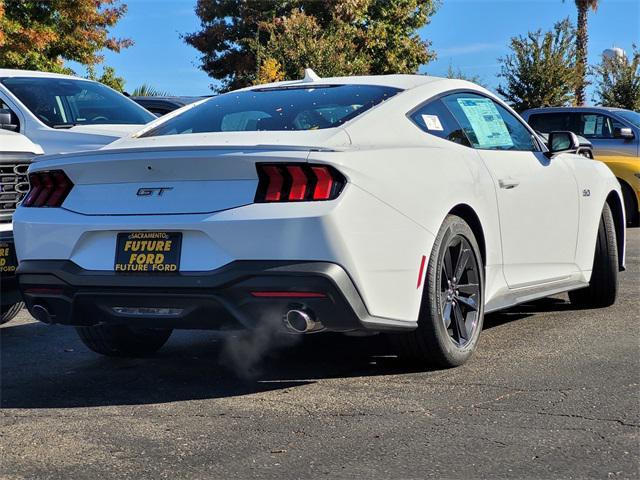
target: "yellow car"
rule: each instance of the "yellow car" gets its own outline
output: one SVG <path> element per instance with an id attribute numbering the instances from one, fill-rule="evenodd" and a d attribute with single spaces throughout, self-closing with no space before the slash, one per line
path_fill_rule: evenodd
<path id="1" fill-rule="evenodd" d="M 588 139 L 592 144 L 594 157 L 608 165 L 620 182 L 624 196 L 626 217 L 629 226 L 638 226 L 640 217 L 640 113 L 628 110 L 605 107 L 560 107 L 532 109 L 523 112 L 522 117 L 536 130 L 547 133 L 552 131 L 569 130 Z"/>

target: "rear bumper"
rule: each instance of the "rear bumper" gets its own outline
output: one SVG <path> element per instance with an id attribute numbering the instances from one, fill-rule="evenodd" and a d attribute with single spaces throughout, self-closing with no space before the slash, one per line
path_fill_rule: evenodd
<path id="1" fill-rule="evenodd" d="M 412 330 L 417 323 L 370 316 L 358 292 L 346 271 L 338 265 L 325 262 L 263 261 L 234 261 L 220 268 L 206 272 L 183 272 L 173 275 L 128 275 L 105 271 L 88 271 L 67 260 L 48 261 L 27 260 L 20 263 L 18 270 L 19 285 L 28 308 L 37 318 L 55 323 L 82 326 L 101 324 L 120 324 L 164 328 L 204 329 L 253 328 L 264 322 L 279 322 L 292 306 L 301 306 L 313 312 L 316 318 L 330 331 L 372 330 L 377 331 Z M 161 315 L 122 313 L 150 309 L 170 309 L 171 314 Z M 254 292 L 278 292 L 279 297 L 256 297 Z M 43 306 L 50 316 L 45 319 L 33 306 Z M 322 297 L 304 297 L 304 292 L 322 293 Z"/>

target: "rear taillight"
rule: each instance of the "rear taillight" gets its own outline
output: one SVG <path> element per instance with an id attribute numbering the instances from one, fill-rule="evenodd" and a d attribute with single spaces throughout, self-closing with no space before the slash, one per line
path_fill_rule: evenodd
<path id="1" fill-rule="evenodd" d="M 73 183 L 62 170 L 53 170 L 49 171 L 37 172 L 29 174 L 30 189 L 22 203 L 24 207 L 60 207 L 73 187 Z"/>
<path id="2" fill-rule="evenodd" d="M 333 167 L 324 165 L 296 164 L 260 164 L 256 165 L 259 178 L 259 182 L 255 202 L 285 202 L 333 200 L 338 197 L 345 185 L 346 178 Z"/>

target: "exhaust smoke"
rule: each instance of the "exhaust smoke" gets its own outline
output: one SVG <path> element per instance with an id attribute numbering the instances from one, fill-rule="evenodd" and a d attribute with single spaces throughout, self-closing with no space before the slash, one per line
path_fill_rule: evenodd
<path id="1" fill-rule="evenodd" d="M 301 335 L 294 335 L 286 332 L 281 319 L 273 316 L 264 316 L 255 329 L 237 332 L 226 336 L 220 355 L 220 363 L 232 369 L 237 376 L 246 380 L 254 379 L 262 373 L 263 362 L 270 354 L 280 349 L 290 347 L 301 341 Z"/>

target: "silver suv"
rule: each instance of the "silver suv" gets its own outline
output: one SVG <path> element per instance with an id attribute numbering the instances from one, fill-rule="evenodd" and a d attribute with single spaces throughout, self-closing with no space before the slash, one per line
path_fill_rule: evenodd
<path id="1" fill-rule="evenodd" d="M 640 218 L 639 208 L 640 202 L 640 113 L 628 110 L 604 107 L 558 107 L 556 108 L 540 108 L 527 110 L 521 115 L 536 131 L 547 133 L 560 130 L 569 130 L 588 139 L 592 143 L 594 157 L 608 165 L 621 183 L 625 204 L 626 215 L 629 225 L 637 226 Z"/>

